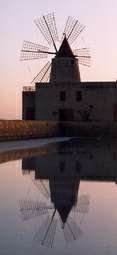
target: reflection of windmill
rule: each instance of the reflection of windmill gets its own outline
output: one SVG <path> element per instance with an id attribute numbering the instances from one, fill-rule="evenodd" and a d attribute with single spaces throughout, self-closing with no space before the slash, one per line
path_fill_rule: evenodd
<path id="1" fill-rule="evenodd" d="M 48 189 L 47 185 L 47 181 L 45 182 L 46 181 L 39 179 L 41 180 L 37 179 L 39 180 L 35 179 L 32 179 L 33 182 L 39 191 L 43 194 L 46 199 L 49 199 L 50 195 L 49 189 Z"/>
<path id="2" fill-rule="evenodd" d="M 63 62 L 62 57 L 66 57 L 74 60 L 71 63 L 74 69 L 74 72 L 68 78 L 73 80 L 74 79 L 78 81 L 80 81 L 80 77 L 79 64 L 85 65 L 88 66 L 90 65 L 90 58 L 89 53 L 87 48 L 79 48 L 72 51 L 71 47 L 70 46 L 80 35 L 84 29 L 85 27 L 79 23 L 79 21 L 71 17 L 68 17 L 66 25 L 64 31 L 61 45 L 58 51 L 57 47 L 56 42 L 59 41 L 56 25 L 55 21 L 54 14 L 52 13 L 34 21 L 36 25 L 39 29 L 43 35 L 49 45 L 54 47 L 54 51 L 49 51 L 48 47 L 33 43 L 28 41 L 24 41 L 23 46 L 21 53 L 21 60 L 28 60 L 35 59 L 46 58 L 50 55 L 54 55 L 55 57 L 52 61 L 52 65 L 49 61 L 46 64 L 33 80 L 32 83 L 40 82 L 55 81 L 56 79 L 60 79 L 60 72 L 62 67 L 62 71 L 65 65 L 64 60 Z M 58 75 L 56 72 L 56 60 L 60 59 L 57 62 L 57 66 L 59 65 L 58 71 L 59 69 Z M 66 74 L 67 78 L 68 74 Z"/>
<path id="3" fill-rule="evenodd" d="M 56 202 L 52 204 L 52 202 L 49 206 L 47 203 L 43 203 L 29 200 L 20 200 L 20 209 L 24 220 L 27 220 L 38 216 L 47 215 L 46 217 L 35 236 L 35 240 L 40 241 L 41 245 L 45 245 L 48 247 L 52 247 L 55 235 L 56 228 L 58 220 L 57 217 L 57 213 L 58 211 L 60 224 L 64 234 L 65 240 L 68 241 L 66 242 L 75 240 L 80 236 L 81 232 L 80 225 L 79 227 L 70 215 L 69 215 L 72 208 L 74 206 L 73 201 L 67 201 L 63 199 L 62 198 L 62 202 L 58 197 L 58 202 L 56 196 Z M 88 210 L 89 204 L 89 200 L 88 196 L 80 196 L 74 210 L 77 214 L 77 212 L 82 213 L 86 213 Z"/>

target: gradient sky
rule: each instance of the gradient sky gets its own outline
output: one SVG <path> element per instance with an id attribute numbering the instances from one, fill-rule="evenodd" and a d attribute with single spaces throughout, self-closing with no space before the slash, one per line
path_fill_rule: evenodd
<path id="1" fill-rule="evenodd" d="M 83 81 L 110 80 L 117 80 L 117 1 L 115 0 L 74 0 L 70 1 L 66 0 L 41 0 L 0 0 L 0 54 L 0 68 L 1 72 L 0 79 L 0 118 L 11 119 L 21 119 L 21 107 L 22 87 L 25 85 L 30 85 L 30 82 L 39 71 L 40 69 L 47 61 L 39 60 L 24 62 L 19 61 L 20 55 L 20 50 L 22 47 L 22 43 L 24 39 L 29 41 L 47 44 L 42 38 L 40 32 L 36 27 L 34 23 L 34 19 L 46 14 L 54 12 L 55 14 L 57 26 L 60 36 L 62 33 L 67 17 L 72 16 L 79 19 L 82 24 L 86 25 L 86 29 L 81 35 L 81 37 L 78 43 L 89 48 L 91 53 L 92 61 L 90 69 L 85 67 L 81 68 L 81 77 Z"/>

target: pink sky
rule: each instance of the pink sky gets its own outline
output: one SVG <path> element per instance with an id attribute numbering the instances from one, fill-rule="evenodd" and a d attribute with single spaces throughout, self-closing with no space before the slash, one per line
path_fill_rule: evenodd
<path id="1" fill-rule="evenodd" d="M 91 68 L 81 68 L 81 77 L 83 81 L 104 80 L 117 80 L 117 59 L 116 55 L 117 49 L 117 34 L 116 30 L 117 22 L 117 17 L 116 13 L 117 7 L 117 1 L 113 0 L 109 1 L 105 0 L 101 1 L 102 0 L 72 0 L 74 1 L 62 0 L 57 1 L 51 0 L 42 0 L 44 1 L 36 0 L 10 0 L 12 1 L 4 0 L 0 0 L 0 33 L 1 37 L 0 44 L 0 68 L 1 72 L 0 79 L 0 106 L 0 118 L 11 119 L 21 119 L 21 107 L 22 87 L 25 85 L 29 85 L 34 76 L 38 73 L 40 69 L 46 62 L 42 60 L 23 62 L 19 62 L 20 54 L 20 50 L 22 46 L 23 39 L 38 43 L 43 42 L 47 45 L 45 41 L 43 41 L 40 33 L 33 22 L 35 18 L 36 18 L 54 11 L 58 30 L 60 35 L 62 33 L 67 17 L 72 16 L 79 19 L 82 24 L 86 25 L 86 29 L 84 33 L 83 32 L 78 43 L 83 43 L 86 47 L 90 48 L 92 59 Z"/>

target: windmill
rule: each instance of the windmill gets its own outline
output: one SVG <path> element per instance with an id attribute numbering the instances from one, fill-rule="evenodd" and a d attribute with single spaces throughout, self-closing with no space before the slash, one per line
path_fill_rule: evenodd
<path id="1" fill-rule="evenodd" d="M 62 192 L 62 198 L 61 195 L 61 186 L 60 189 L 60 194 L 58 194 L 58 190 L 54 194 L 53 202 L 52 200 L 50 203 L 31 200 L 23 199 L 19 201 L 20 205 L 20 210 L 24 221 L 37 217 L 45 216 L 45 217 L 44 221 L 42 218 L 42 222 L 39 228 L 39 229 L 35 235 L 34 240 L 40 242 L 42 246 L 43 245 L 47 246 L 48 248 L 52 248 L 55 236 L 55 234 L 58 222 L 59 222 L 66 242 L 74 241 L 78 238 L 79 238 L 82 233 L 80 226 L 82 222 L 82 218 L 78 226 L 77 224 L 73 217 L 76 213 L 83 215 L 88 212 L 89 206 L 89 199 L 88 195 L 80 195 L 78 199 L 77 198 L 79 184 L 76 180 L 75 183 L 76 184 L 72 184 L 74 188 L 74 192 L 75 197 L 70 202 L 69 195 L 67 201 L 66 198 L 64 200 L 63 189 Z M 36 180 L 37 183 L 38 181 L 38 185 L 36 185 L 39 189 L 40 191 L 40 180 Z M 71 182 L 70 182 L 66 184 L 71 186 Z M 41 179 L 41 186 L 43 181 Z M 51 201 L 52 199 L 52 193 L 51 195 Z M 45 198 L 47 199 L 47 197 L 45 194 Z M 44 187 L 45 183 L 43 183 Z M 46 186 L 45 189 L 47 189 Z"/>
<path id="2" fill-rule="evenodd" d="M 26 172 L 30 177 L 32 182 L 36 187 L 39 192 L 43 197 L 41 201 L 38 197 L 37 201 L 24 198 L 20 200 L 20 211 L 24 221 L 28 220 L 38 216 L 41 220 L 41 224 L 37 232 L 36 232 L 34 240 L 36 240 L 43 245 L 48 247 L 52 247 L 54 241 L 56 230 L 58 229 L 57 226 L 61 229 L 64 238 L 66 242 L 74 241 L 79 238 L 82 233 L 81 227 L 84 217 L 88 211 L 89 207 L 89 196 L 84 194 L 78 195 L 82 173 L 82 167 L 80 161 L 77 157 L 77 153 L 78 155 L 76 144 L 73 145 L 73 141 L 69 141 L 69 147 L 67 143 L 62 143 L 51 145 L 51 150 L 52 151 L 48 150 L 47 157 L 39 156 L 35 157 L 35 161 L 33 158 L 24 158 L 22 161 L 22 170 Z M 75 164 L 74 164 L 69 167 L 71 159 L 70 154 L 75 156 L 74 159 Z M 78 215 L 78 225 L 75 219 Z M 47 164 L 42 165 L 45 161 Z M 29 169 L 29 171 L 26 170 Z"/>
<path id="3" fill-rule="evenodd" d="M 50 13 L 52 14 L 45 15 L 38 19 L 35 19 L 34 21 L 36 25 L 44 37 L 48 44 L 48 45 L 53 47 L 53 51 L 49 51 L 49 47 L 42 45 L 30 42 L 31 41 L 25 41 L 23 42 L 23 46 L 21 52 L 21 60 L 30 60 L 47 58 L 49 56 L 54 56 L 51 63 L 48 61 L 45 65 L 31 82 L 33 85 L 38 82 L 46 82 L 61 81 L 60 78 L 61 76 L 61 79 L 67 81 L 64 79 L 71 79 L 77 81 L 81 81 L 80 77 L 79 64 L 86 66 L 90 66 L 90 62 L 91 56 L 90 58 L 89 52 L 87 48 L 82 48 L 72 49 L 72 44 L 78 39 L 82 32 L 85 28 L 85 26 L 81 24 L 78 20 L 74 18 L 69 16 L 66 23 L 63 33 L 62 39 L 59 41 L 59 39 L 55 20 L 54 13 Z M 70 71 L 68 67 L 68 71 L 66 74 L 66 69 L 64 70 L 65 63 L 67 63 L 62 59 L 70 59 L 71 63 L 75 63 L 72 65 L 72 69 L 74 68 L 71 73 L 75 73 L 69 75 Z M 56 43 L 60 42 L 60 46 L 58 50 Z M 58 74 L 55 75 L 56 71 L 54 70 L 58 70 Z M 61 73 L 61 67 L 62 69 L 62 76 L 60 75 Z M 56 69 L 56 66 L 58 66 L 58 69 Z M 63 76 L 63 70 L 65 71 Z"/>

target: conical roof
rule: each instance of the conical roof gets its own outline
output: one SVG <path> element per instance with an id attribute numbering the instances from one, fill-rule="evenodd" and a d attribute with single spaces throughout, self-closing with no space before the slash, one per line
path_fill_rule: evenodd
<path id="1" fill-rule="evenodd" d="M 74 55 L 72 51 L 70 46 L 66 37 L 64 37 L 64 39 L 60 47 L 59 51 L 58 51 L 56 56 L 59 57 L 70 57 L 74 58 Z"/>
<path id="2" fill-rule="evenodd" d="M 63 223 L 64 225 L 67 220 L 69 214 L 72 208 L 72 207 L 71 203 L 70 205 L 62 206 L 60 206 L 56 208 L 60 216 Z"/>

